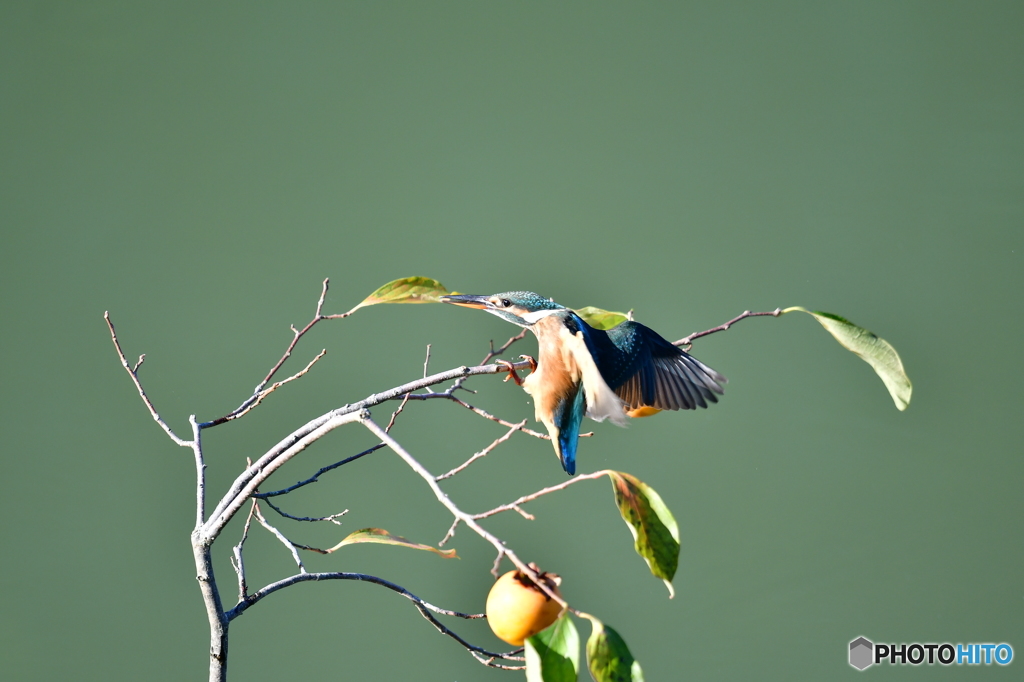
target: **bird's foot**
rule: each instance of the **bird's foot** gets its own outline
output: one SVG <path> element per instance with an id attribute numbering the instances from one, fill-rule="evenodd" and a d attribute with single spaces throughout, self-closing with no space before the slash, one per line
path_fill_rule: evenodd
<path id="1" fill-rule="evenodd" d="M 536 359 L 529 355 L 520 355 L 519 358 L 528 362 L 530 366 L 531 373 L 536 371 L 538 367 L 538 363 L 537 363 Z"/>
<path id="2" fill-rule="evenodd" d="M 507 369 L 508 373 L 504 380 L 506 382 L 511 378 L 517 386 L 522 386 L 522 380 L 517 373 L 512 362 L 500 359 L 495 361 L 495 364 L 503 366 Z"/>

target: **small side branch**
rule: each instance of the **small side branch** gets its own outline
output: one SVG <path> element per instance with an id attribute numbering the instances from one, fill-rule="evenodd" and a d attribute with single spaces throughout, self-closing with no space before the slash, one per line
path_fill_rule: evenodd
<path id="1" fill-rule="evenodd" d="M 308 522 L 319 522 L 328 521 L 339 526 L 342 524 L 337 519 L 349 513 L 347 509 L 342 512 L 322 517 L 300 517 L 292 515 L 284 511 L 275 505 L 268 499 L 262 500 L 282 517 L 292 520 Z M 258 494 L 253 496 L 254 498 L 258 497 Z"/>
<path id="2" fill-rule="evenodd" d="M 267 522 L 260 510 L 258 504 L 254 502 L 253 507 L 253 515 L 260 524 L 274 535 L 290 552 L 299 570 L 303 574 L 307 572 L 299 555 L 297 547 L 275 527 Z"/>
<path id="3" fill-rule="evenodd" d="M 252 395 L 234 410 L 220 418 L 201 424 L 205 428 L 222 424 L 242 416 L 262 401 L 264 397 L 279 386 L 305 374 L 314 363 L 320 359 L 326 351 L 322 351 L 305 369 L 293 376 L 267 389 L 267 385 L 290 357 L 296 346 L 303 336 L 313 328 L 319 321 L 327 319 L 343 319 L 354 311 L 339 314 L 325 315 L 322 312 L 329 286 L 329 279 L 324 279 L 320 296 L 318 300 L 313 318 L 307 325 L 300 330 L 292 326 L 293 338 L 282 356 L 254 390 Z"/>
<path id="4" fill-rule="evenodd" d="M 256 505 L 255 499 L 252 504 L 244 525 L 242 535 L 239 541 L 232 549 L 231 563 L 236 573 L 238 581 L 238 600 L 241 601 L 247 598 L 248 592 L 243 553 L 244 544 L 247 539 Z"/>
<path id="5" fill-rule="evenodd" d="M 465 462 L 459 466 L 446 473 L 436 477 L 437 482 L 451 477 L 465 469 L 472 463 L 488 454 L 501 444 L 505 442 L 517 431 L 523 428 L 528 420 L 524 420 L 512 426 L 508 432 L 494 441 L 482 451 L 476 453 Z"/>
<path id="6" fill-rule="evenodd" d="M 474 519 L 483 519 L 507 511 L 515 511 L 527 518 L 533 520 L 532 516 L 523 511 L 519 506 L 548 494 L 562 490 L 580 481 L 597 479 L 613 472 L 609 470 L 603 470 L 588 474 L 582 474 L 560 484 L 546 488 L 529 495 L 523 496 L 512 502 L 487 511 L 472 515 Z"/>
<path id="7" fill-rule="evenodd" d="M 384 447 L 384 443 L 380 443 L 361 452 L 335 463 L 321 468 L 311 477 L 284 489 L 262 493 L 253 493 L 254 498 L 266 499 L 277 496 L 286 494 L 291 492 L 306 485 L 317 482 L 322 474 L 337 468 L 352 461 L 356 460 Z"/>
<path id="8" fill-rule="evenodd" d="M 450 389 L 440 392 L 416 393 L 409 395 L 409 399 L 414 400 L 423 400 L 438 399 L 449 400 L 467 409 L 484 418 L 510 428 L 516 425 L 515 424 L 494 415 L 482 409 L 472 405 L 452 394 L 452 390 L 456 388 L 454 384 Z M 541 439 L 550 440 L 550 436 L 521 426 L 521 431 L 525 434 Z M 592 435 L 590 432 L 585 434 L 580 434 L 581 437 Z M 529 363 L 522 363 L 527 366 Z"/>
<path id="9" fill-rule="evenodd" d="M 193 443 L 179 438 L 161 417 L 143 388 L 138 376 L 138 372 L 144 362 L 145 354 L 141 355 L 134 366 L 130 365 L 123 351 L 116 334 L 114 326 L 108 312 L 105 312 L 103 317 L 107 325 L 116 351 L 122 365 L 131 378 L 143 402 L 154 420 L 177 445 L 185 447 L 191 447 Z"/>
<path id="10" fill-rule="evenodd" d="M 744 311 L 743 313 L 721 325 L 701 332 L 697 332 L 681 339 L 673 342 L 673 345 L 678 346 L 690 345 L 694 340 L 714 333 L 727 330 L 734 324 L 741 320 L 751 317 L 768 316 L 777 317 L 782 314 L 782 309 L 778 308 L 773 311 L 759 312 Z"/>
<path id="11" fill-rule="evenodd" d="M 246 402 L 245 407 L 239 411 L 234 411 L 220 419 L 202 424 L 204 428 L 240 418 L 259 405 L 263 399 L 280 387 L 305 375 L 326 353 L 326 349 L 323 349 L 301 370 L 295 374 L 283 380 L 276 382 L 268 387 L 264 388 L 253 395 L 252 399 Z"/>

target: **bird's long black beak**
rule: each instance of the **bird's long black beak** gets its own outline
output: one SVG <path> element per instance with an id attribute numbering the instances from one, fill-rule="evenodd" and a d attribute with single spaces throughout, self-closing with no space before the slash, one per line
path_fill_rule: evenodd
<path id="1" fill-rule="evenodd" d="M 445 295 L 438 298 L 442 302 L 467 307 L 479 309 L 486 309 L 491 307 L 488 296 L 478 295 Z"/>

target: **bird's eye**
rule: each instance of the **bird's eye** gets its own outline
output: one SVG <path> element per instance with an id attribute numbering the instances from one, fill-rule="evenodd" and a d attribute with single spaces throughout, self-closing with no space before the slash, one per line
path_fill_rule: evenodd
<path id="1" fill-rule="evenodd" d="M 510 307 L 512 304 L 510 300 L 506 298 L 507 299 L 502 299 L 500 303 L 502 307 Z"/>

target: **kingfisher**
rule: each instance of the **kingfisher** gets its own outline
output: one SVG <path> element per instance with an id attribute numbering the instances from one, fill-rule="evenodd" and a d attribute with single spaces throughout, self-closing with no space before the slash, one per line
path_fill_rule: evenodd
<path id="1" fill-rule="evenodd" d="M 555 452 L 567 474 L 574 475 L 578 436 L 584 414 L 599 422 L 606 420 L 623 427 L 630 417 L 647 416 L 662 410 L 705 408 L 724 392 L 726 378 L 640 323 L 628 320 L 606 331 L 592 327 L 573 310 L 532 292 L 514 291 L 490 295 L 450 295 L 439 297 L 442 302 L 484 310 L 518 326 L 531 330 L 538 339 L 538 358 L 520 356 L 530 363 L 532 372 L 522 380 L 507 361 L 509 374 L 535 401 L 535 419 L 544 424 L 550 436 Z"/>

